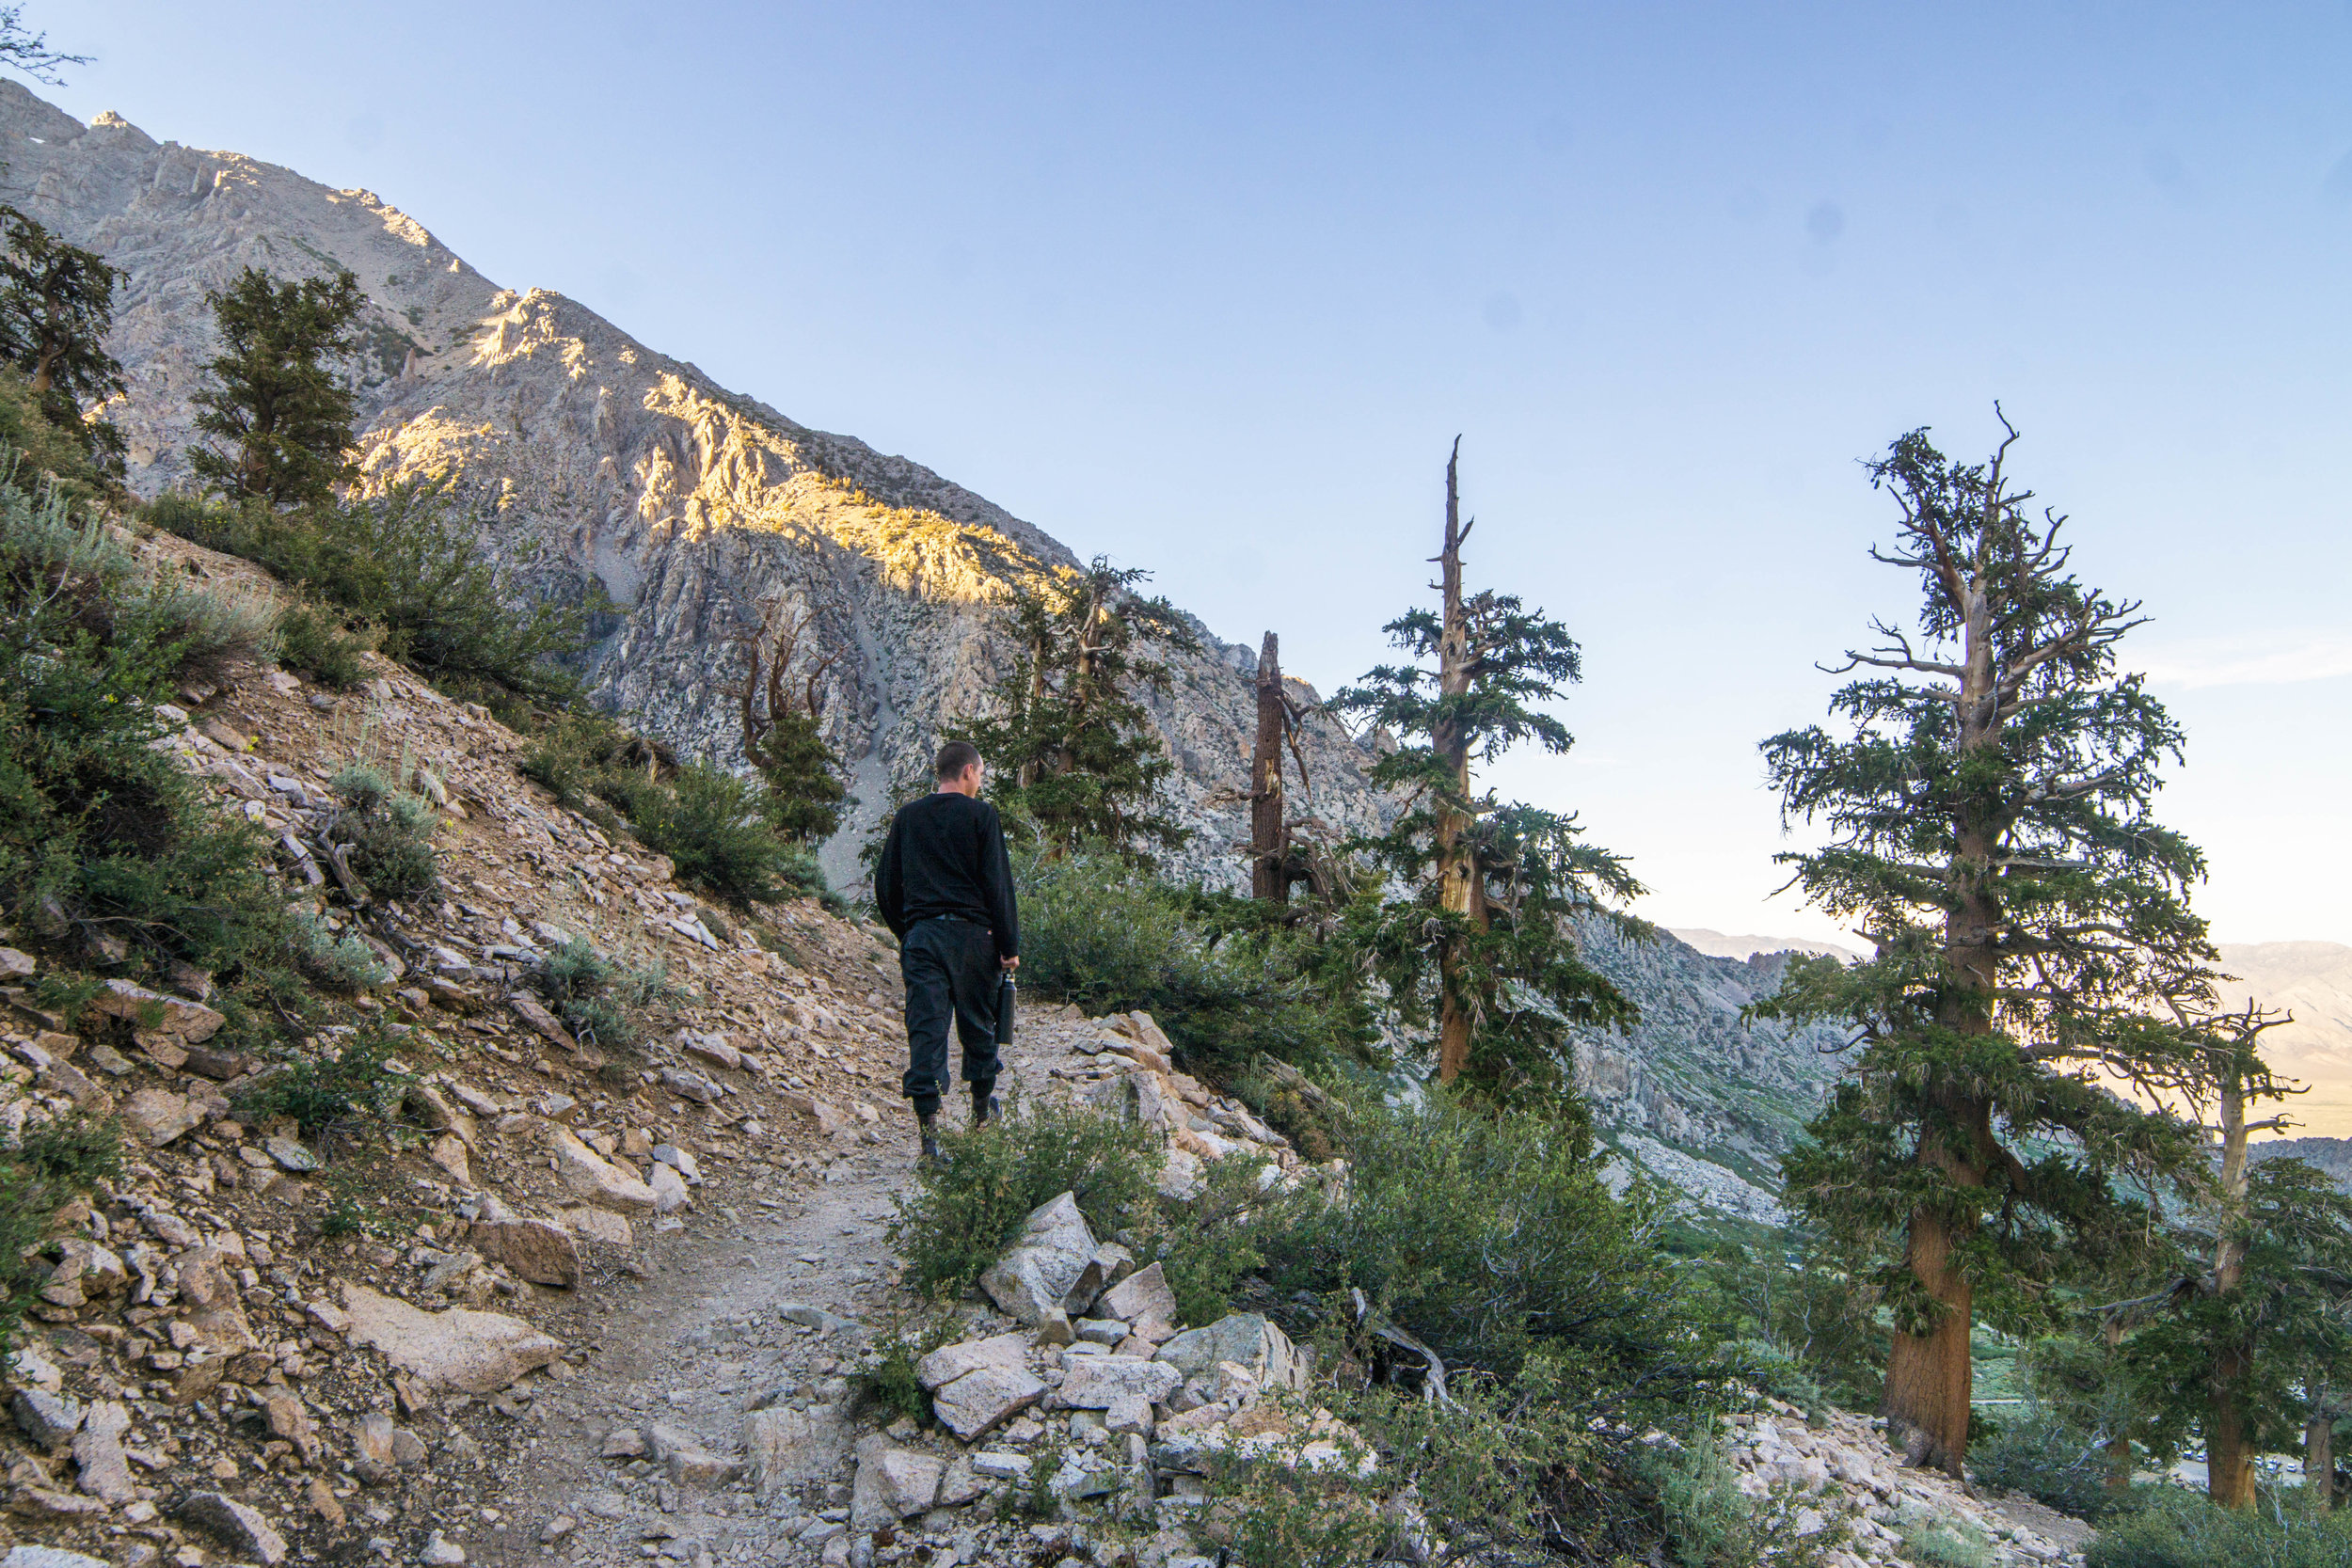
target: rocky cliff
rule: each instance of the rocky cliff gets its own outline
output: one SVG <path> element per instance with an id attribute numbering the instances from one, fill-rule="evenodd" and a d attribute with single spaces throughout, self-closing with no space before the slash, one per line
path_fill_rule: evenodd
<path id="1" fill-rule="evenodd" d="M 1003 667 L 1004 650 L 985 629 L 1009 582 L 1075 558 L 1042 531 L 911 461 L 808 428 L 650 349 L 563 295 L 501 289 L 373 192 L 331 189 L 244 156 L 161 143 L 112 114 L 85 126 L 10 82 L 0 85 L 0 197 L 127 272 L 111 347 L 128 370 L 130 393 L 107 413 L 128 436 L 134 486 L 150 495 L 183 480 L 200 364 L 215 351 L 205 294 L 249 264 L 294 276 L 348 267 L 368 293 L 362 345 L 347 369 L 360 405 L 366 483 L 453 476 L 485 543 L 537 594 L 602 605 L 588 669 L 592 695 L 691 753 L 731 762 L 739 754 L 725 687 L 741 669 L 735 635 L 755 626 L 767 603 L 811 614 L 820 643 L 845 653 L 825 676 L 827 737 L 851 764 L 861 811 L 826 854 L 836 881 L 854 876 L 855 852 L 875 819 L 921 771 L 942 721 L 973 712 Z M 1174 689 L 1150 706 L 1174 757 L 1176 813 L 1199 833 L 1174 868 L 1181 874 L 1231 882 L 1247 820 L 1227 797 L 1243 784 L 1254 721 L 1254 649 L 1223 642 L 1202 630 L 1203 653 L 1178 657 Z M 1372 823 L 1378 805 L 1362 774 L 1369 754 L 1334 724 L 1313 723 L 1306 739 L 1317 811 L 1343 828 Z"/>

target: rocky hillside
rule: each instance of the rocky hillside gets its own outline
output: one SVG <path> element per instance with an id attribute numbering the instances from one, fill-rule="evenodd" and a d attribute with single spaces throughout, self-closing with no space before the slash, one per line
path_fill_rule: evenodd
<path id="1" fill-rule="evenodd" d="M 200 365 L 215 351 L 204 294 L 250 264 L 295 277 L 338 265 L 355 272 L 368 296 L 363 347 L 348 369 L 360 404 L 367 483 L 458 474 L 489 549 L 542 595 L 610 604 L 589 668 L 593 695 L 689 753 L 728 760 L 739 754 L 725 686 L 741 669 L 734 638 L 774 602 L 812 616 L 821 644 L 846 654 L 825 676 L 827 737 L 851 764 L 862 811 L 827 853 L 836 882 L 850 879 L 866 830 L 922 770 L 942 720 L 971 711 L 1001 669 L 1005 651 L 981 633 L 1008 582 L 1073 557 L 1045 532 L 909 460 L 806 427 L 645 346 L 563 295 L 501 289 L 372 192 L 332 190 L 251 158 L 160 142 L 111 114 L 87 127 L 12 83 L 0 86 L 0 197 L 127 271 L 111 349 L 127 368 L 132 390 L 109 414 L 129 437 L 134 486 L 150 495 L 183 479 Z M 1151 706 L 1175 759 L 1178 816 L 1200 831 L 1178 870 L 1231 881 L 1246 817 L 1219 795 L 1242 785 L 1254 725 L 1255 647 L 1222 642 L 1204 631 L 1202 654 L 1179 658 L 1174 691 Z M 1318 812 L 1343 828 L 1371 823 L 1378 807 L 1361 774 L 1369 755 L 1333 724 L 1313 723 L 1306 739 Z"/>

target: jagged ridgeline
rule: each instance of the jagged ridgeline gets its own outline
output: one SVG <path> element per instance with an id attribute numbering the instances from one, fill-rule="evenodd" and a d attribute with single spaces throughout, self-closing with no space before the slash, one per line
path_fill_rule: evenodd
<path id="1" fill-rule="evenodd" d="M 913 462 L 800 424 L 644 346 L 577 302 L 537 289 L 518 295 L 485 278 L 407 215 L 363 190 L 336 191 L 244 156 L 161 143 L 112 114 L 86 127 L 13 83 L 0 83 L 0 198 L 126 271 L 109 346 L 126 368 L 130 392 L 106 413 L 127 436 L 130 483 L 148 496 L 186 482 L 200 364 L 215 351 L 206 294 L 249 264 L 289 277 L 349 268 L 369 298 L 353 364 L 366 485 L 448 477 L 480 523 L 484 546 L 535 594 L 597 607 L 586 672 L 590 695 L 690 754 L 735 764 L 741 736 L 728 686 L 741 675 L 740 634 L 774 601 L 811 619 L 813 640 L 846 652 L 825 673 L 824 738 L 850 764 L 860 806 L 825 856 L 836 882 L 855 876 L 856 847 L 907 784 L 919 782 L 943 720 L 973 711 L 1010 657 L 985 631 L 1009 583 L 1077 559 L 1043 531 Z M 1175 875 L 1237 881 L 1247 809 L 1229 798 L 1245 785 L 1254 724 L 1254 652 L 1201 632 L 1201 653 L 1176 656 L 1173 689 L 1147 705 L 1174 761 L 1172 812 L 1196 836 L 1166 863 Z M 1370 756 L 1334 725 L 1313 723 L 1303 737 L 1319 815 L 1342 829 L 1374 826 L 1378 803 L 1361 775 Z"/>

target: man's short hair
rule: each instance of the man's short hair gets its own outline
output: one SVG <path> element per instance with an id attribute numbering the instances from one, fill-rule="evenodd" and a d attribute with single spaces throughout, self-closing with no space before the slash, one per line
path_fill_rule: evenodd
<path id="1" fill-rule="evenodd" d="M 969 741 L 947 741 L 938 751 L 935 760 L 935 779 L 943 782 L 956 780 L 968 768 L 981 762 L 981 754 Z"/>

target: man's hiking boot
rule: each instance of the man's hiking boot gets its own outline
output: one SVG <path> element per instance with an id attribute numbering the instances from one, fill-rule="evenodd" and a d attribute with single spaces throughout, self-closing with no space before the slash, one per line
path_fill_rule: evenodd
<path id="1" fill-rule="evenodd" d="M 975 1091 L 973 1098 L 973 1112 L 971 1125 L 976 1129 L 994 1119 L 997 1112 L 994 1092 L 991 1091 Z"/>
<path id="2" fill-rule="evenodd" d="M 946 1163 L 946 1158 L 937 1140 L 935 1129 L 935 1114 L 917 1114 L 921 1161 L 940 1165 Z"/>

